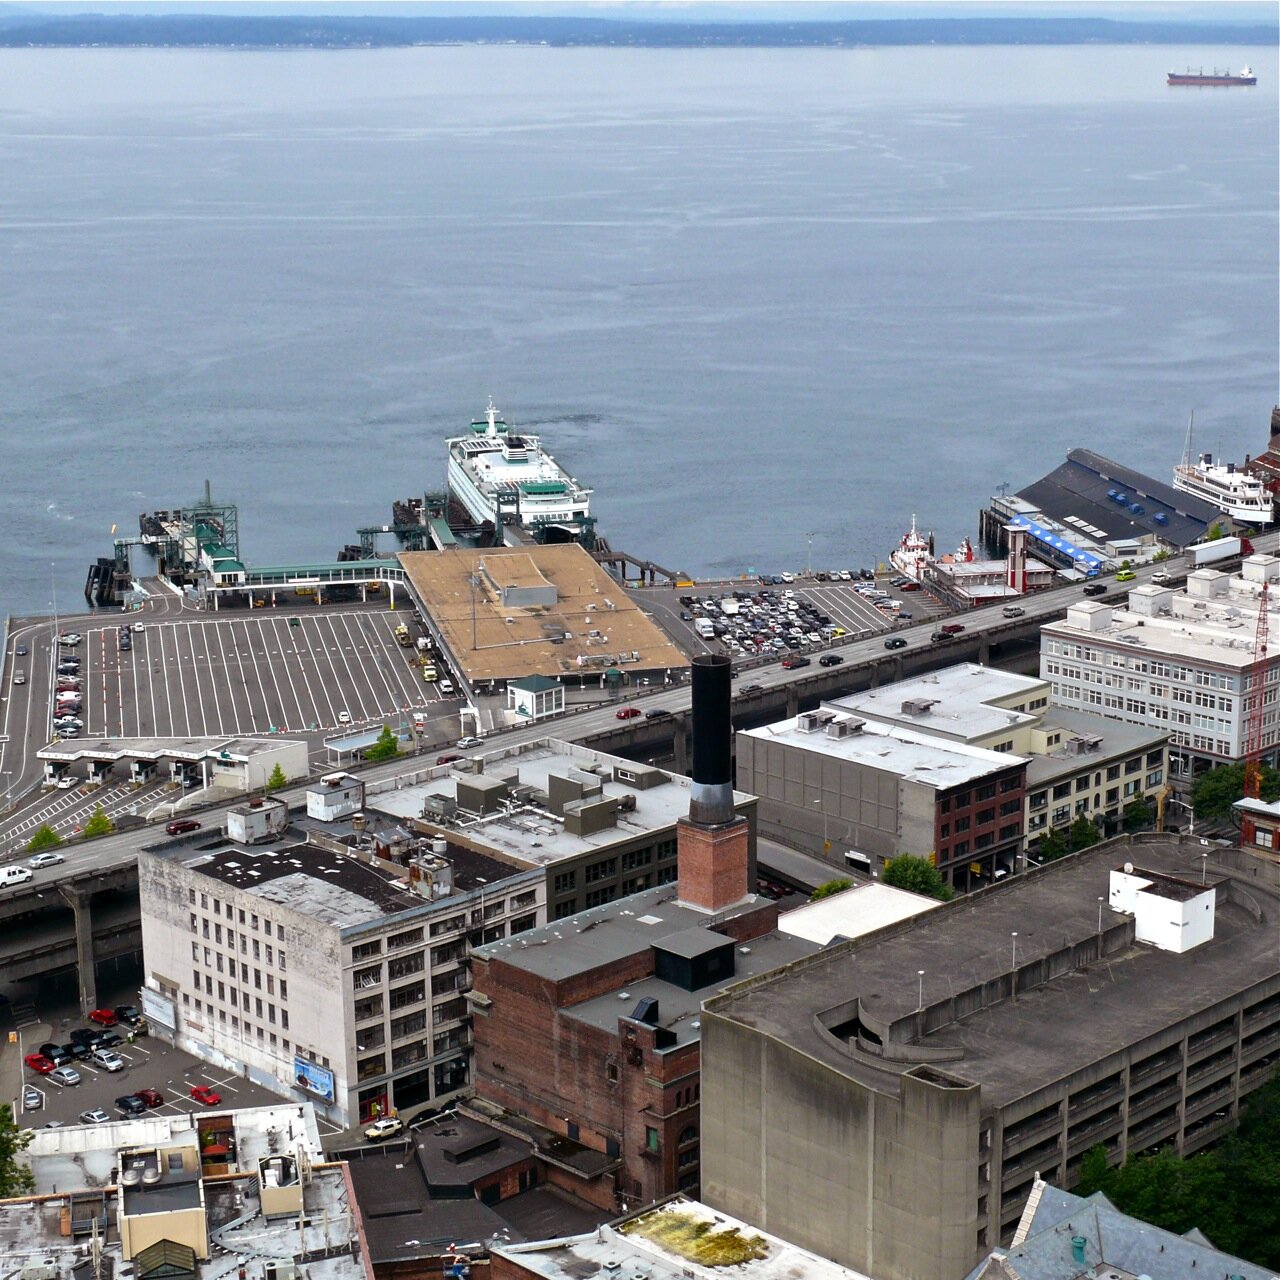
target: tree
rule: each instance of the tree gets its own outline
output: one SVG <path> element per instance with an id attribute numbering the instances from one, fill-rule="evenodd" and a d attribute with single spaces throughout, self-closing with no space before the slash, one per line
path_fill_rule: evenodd
<path id="1" fill-rule="evenodd" d="M 1196 778 L 1191 788 L 1191 804 L 1197 820 L 1226 820 L 1230 818 L 1232 804 L 1244 795 L 1244 763 L 1214 767 Z M 1260 798 L 1267 801 L 1280 799 L 1280 775 L 1268 765 L 1260 765 Z"/>
<path id="2" fill-rule="evenodd" d="M 14 1197 L 33 1192 L 35 1188 L 34 1178 L 30 1169 L 18 1159 L 19 1154 L 27 1147 L 33 1136 L 31 1132 L 20 1129 L 16 1123 L 10 1105 L 0 1105 L 0 1199 Z"/>
<path id="3" fill-rule="evenodd" d="M 814 889 L 810 896 L 810 901 L 817 901 L 852 887 L 852 881 L 847 878 L 836 878 L 821 884 Z"/>
<path id="4" fill-rule="evenodd" d="M 1210 542 L 1220 540 L 1227 534 L 1225 528 L 1220 522 L 1216 522 L 1208 528 L 1203 541 Z"/>
<path id="5" fill-rule="evenodd" d="M 1160 548 L 1151 558 L 1153 563 L 1161 563 L 1171 558 L 1171 552 L 1165 548 Z"/>
<path id="6" fill-rule="evenodd" d="M 391 759 L 396 757 L 400 754 L 396 737 L 389 725 L 384 725 L 380 734 L 374 745 L 367 749 L 365 753 L 365 759 L 372 761 L 378 761 Z"/>
<path id="7" fill-rule="evenodd" d="M 1081 814 L 1072 822 L 1067 832 L 1067 845 L 1070 852 L 1076 852 L 1090 847 L 1098 843 L 1101 838 L 1096 826 L 1087 816 Z"/>
<path id="8" fill-rule="evenodd" d="M 27 852 L 34 853 L 57 847 L 63 843 L 63 838 L 46 822 L 37 829 L 27 845 Z"/>
<path id="9" fill-rule="evenodd" d="M 1122 824 L 1125 832 L 1132 833 L 1148 829 L 1154 825 L 1155 815 L 1151 801 L 1146 796 L 1139 796 L 1126 805 L 1122 813 Z"/>
<path id="10" fill-rule="evenodd" d="M 268 792 L 274 792 L 283 789 L 287 784 L 287 779 L 281 765 L 278 761 L 274 767 L 265 784 L 265 790 Z"/>
<path id="11" fill-rule="evenodd" d="M 84 839 L 91 839 L 110 834 L 114 831 L 114 825 L 104 811 L 101 805 L 97 805 L 84 826 L 82 833 Z"/>
<path id="12" fill-rule="evenodd" d="M 882 876 L 883 883 L 944 901 L 950 901 L 954 895 L 953 889 L 945 881 L 929 859 L 904 853 L 886 862 Z"/>
<path id="13" fill-rule="evenodd" d="M 1036 852 L 1038 859 L 1042 862 L 1054 861 L 1066 855 L 1069 851 L 1068 845 L 1061 832 L 1055 829 L 1050 829 L 1040 838 Z"/>

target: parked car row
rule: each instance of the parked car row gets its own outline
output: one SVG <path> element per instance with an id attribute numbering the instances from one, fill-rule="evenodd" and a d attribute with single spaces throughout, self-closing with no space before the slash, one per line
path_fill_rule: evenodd
<path id="1" fill-rule="evenodd" d="M 679 601 L 703 639 L 718 639 L 734 657 L 774 656 L 818 645 L 848 633 L 810 601 L 789 590 L 781 594 L 770 591 L 751 592 L 738 590 L 719 598 L 684 596 Z"/>

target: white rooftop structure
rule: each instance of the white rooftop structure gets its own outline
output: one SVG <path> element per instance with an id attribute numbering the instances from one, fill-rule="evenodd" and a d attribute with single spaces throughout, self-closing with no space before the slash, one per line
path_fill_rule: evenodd
<path id="1" fill-rule="evenodd" d="M 846 1268 L 695 1201 L 677 1197 L 611 1226 L 604 1226 L 587 1235 L 492 1249 L 492 1256 L 504 1259 L 547 1280 L 581 1280 L 589 1275 L 621 1280 L 721 1280 L 729 1274 L 736 1280 L 874 1280 L 865 1273 Z"/>
<path id="2" fill-rule="evenodd" d="M 886 725 L 829 709 L 807 713 L 772 724 L 739 732 L 739 736 L 782 742 L 789 746 L 898 775 L 905 780 L 944 790 L 1024 762 L 1025 758 L 958 742 L 940 741 L 935 734 Z"/>
<path id="3" fill-rule="evenodd" d="M 301 1147 L 314 1160 L 324 1159 L 314 1111 L 309 1104 L 295 1104 L 237 1109 L 219 1108 L 198 1113 L 151 1114 L 99 1124 L 35 1129 L 25 1155 L 36 1182 L 36 1194 L 45 1195 L 73 1189 L 93 1189 L 110 1186 L 120 1147 L 169 1146 L 198 1139 L 199 1127 L 215 1117 L 232 1115 L 235 1126 L 237 1162 L 243 1170 L 256 1170 L 258 1159 L 272 1154 L 293 1153 Z"/>
<path id="4" fill-rule="evenodd" d="M 825 946 L 837 939 L 853 939 L 940 906 L 937 900 L 880 883 L 858 885 L 779 915 L 778 928 L 780 932 Z"/>
<path id="5" fill-rule="evenodd" d="M 404 820 L 422 817 L 430 797 L 456 802 L 460 787 L 491 780 L 507 781 L 508 798 L 492 813 L 470 813 L 450 824 L 476 844 L 528 866 L 544 866 L 662 828 L 671 827 L 689 811 L 691 779 L 550 737 L 482 755 L 483 773 L 475 774 L 444 766 L 433 769 L 417 783 L 397 789 L 369 789 L 365 807 Z M 624 800 L 613 824 L 579 835 L 567 831 L 565 821 L 544 807 L 552 776 L 566 777 L 570 774 L 596 774 L 602 798 Z M 746 793 L 734 792 L 735 805 L 753 802 Z"/>

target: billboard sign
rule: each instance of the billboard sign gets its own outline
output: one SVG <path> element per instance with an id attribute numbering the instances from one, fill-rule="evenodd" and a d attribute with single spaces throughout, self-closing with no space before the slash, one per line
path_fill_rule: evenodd
<path id="1" fill-rule="evenodd" d="M 140 991 L 141 1006 L 143 1014 L 148 1021 L 172 1031 L 176 1028 L 176 1011 L 173 1001 L 148 987 L 143 987 Z"/>
<path id="2" fill-rule="evenodd" d="M 332 1071 L 304 1058 L 295 1056 L 294 1063 L 294 1082 L 296 1086 L 330 1103 L 335 1102 L 335 1080 Z"/>

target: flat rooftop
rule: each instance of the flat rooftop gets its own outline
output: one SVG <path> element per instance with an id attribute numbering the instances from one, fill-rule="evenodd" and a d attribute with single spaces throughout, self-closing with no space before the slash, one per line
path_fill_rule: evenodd
<path id="1" fill-rule="evenodd" d="M 567 918 L 475 949 L 475 955 L 497 960 L 549 980 L 558 981 L 631 956 L 666 937 L 693 928 L 707 927 L 708 914 L 677 903 L 678 885 L 669 884 L 642 891 Z"/>
<path id="2" fill-rule="evenodd" d="M 350 1243 L 359 1240 L 359 1228 L 351 1211 L 344 1166 L 315 1164 L 304 1190 L 303 1226 L 296 1215 L 267 1222 L 259 1214 L 240 1226 L 231 1225 L 244 1211 L 243 1195 L 251 1205 L 256 1203 L 243 1182 L 205 1182 L 206 1206 L 210 1231 L 226 1229 L 209 1261 L 196 1260 L 192 1280 L 237 1280 L 243 1257 L 252 1256 L 257 1266 L 267 1259 L 292 1264 L 296 1253 L 305 1254 L 307 1280 L 371 1280 L 372 1272 L 358 1246 L 353 1258 Z M 87 1200 L 79 1201 L 79 1184 L 72 1180 L 72 1190 L 43 1199 L 13 1200 L 0 1204 L 0 1257 L 11 1274 L 20 1275 L 26 1267 L 55 1266 L 58 1276 L 70 1276 L 84 1262 L 90 1214 Z M 104 1274 L 127 1274 L 131 1265 L 124 1262 L 122 1246 L 113 1229 L 108 1236 L 106 1228 L 114 1225 L 117 1201 L 114 1194 L 98 1192 L 97 1201 Z M 86 1233 L 73 1237 L 63 1234 L 62 1219 L 71 1196 L 76 1196 Z"/>
<path id="3" fill-rule="evenodd" d="M 850 940 L 940 906 L 938 900 L 877 882 L 858 885 L 780 914 L 778 927 L 781 932 L 825 947 L 837 939 Z"/>
<path id="4" fill-rule="evenodd" d="M 722 1280 L 726 1274 L 740 1280 L 869 1280 L 866 1276 L 779 1239 L 701 1203 L 678 1197 L 590 1233 L 572 1238 L 498 1248 L 493 1253 L 547 1280 L 583 1280 L 587 1277 L 608 1276 L 621 1280 L 690 1280 Z"/>
<path id="5" fill-rule="evenodd" d="M 199 1114 L 152 1114 L 95 1125 L 70 1125 L 54 1129 L 35 1129 L 26 1154 L 36 1182 L 36 1194 L 46 1195 L 69 1188 L 102 1189 L 112 1184 L 119 1149 L 171 1147 L 198 1142 L 198 1126 L 216 1117 L 233 1117 L 238 1167 L 245 1172 L 256 1171 L 258 1160 L 268 1155 L 295 1151 L 300 1143 L 315 1159 L 321 1159 L 322 1146 L 311 1104 L 291 1104 L 230 1110 L 224 1107 Z"/>
<path id="6" fill-rule="evenodd" d="M 238 845 L 213 851 L 193 851 L 177 858 L 185 867 L 260 898 L 295 910 L 331 927 L 342 928 L 372 922 L 389 915 L 427 905 L 429 900 L 402 887 L 399 881 L 347 855 L 328 851 L 310 843 L 283 846 L 246 848 Z"/>
<path id="7" fill-rule="evenodd" d="M 482 779 L 504 779 L 546 794 L 550 777 L 600 766 L 601 794 L 606 798 L 634 797 L 635 809 L 617 812 L 616 824 L 581 836 L 567 831 L 563 819 L 540 805 L 523 804 L 508 811 L 484 815 L 468 814 L 465 819 L 466 840 L 485 846 L 517 866 L 541 867 L 672 826 L 689 811 L 690 779 L 552 738 L 482 755 L 484 774 L 461 773 L 444 766 L 429 770 L 433 776 L 413 786 L 368 792 L 364 809 L 384 813 L 403 821 L 422 817 L 424 806 L 430 797 L 457 799 L 458 784 Z M 615 768 L 646 773 L 658 785 L 642 786 L 615 779 Z M 735 792 L 735 802 L 740 808 L 752 801 L 748 794 Z M 433 817 L 426 820 L 445 828 L 449 825 Z"/>
<path id="8" fill-rule="evenodd" d="M 166 758 L 191 762 L 220 758 L 224 755 L 241 764 L 254 755 L 274 752 L 301 740 L 274 737 L 269 739 L 235 738 L 114 738 L 86 738 L 58 741 L 40 749 L 38 755 L 41 760 L 72 762 L 84 759 L 117 760 L 131 758 L 150 761 Z"/>
<path id="9" fill-rule="evenodd" d="M 469 682 L 503 680 L 534 674 L 557 677 L 602 673 L 612 665 L 628 671 L 685 670 L 690 660 L 580 545 L 570 543 L 516 548 L 458 549 L 441 552 L 403 552 L 398 557 L 424 610 L 443 635 L 447 647 Z M 557 604 L 525 607 L 503 606 L 490 582 L 521 575 L 532 586 L 531 571 L 556 589 Z"/>
<path id="10" fill-rule="evenodd" d="M 1108 719 L 1098 714 L 1054 706 L 1046 712 L 1043 727 L 1047 732 L 1061 731 L 1062 739 L 1044 755 L 1028 755 L 1027 790 L 1068 774 L 1078 773 L 1089 761 L 1107 759 L 1155 749 L 1169 738 L 1168 730 Z M 1071 745 L 1073 740 L 1095 736 L 1102 740 L 1097 748 L 1077 755 Z"/>
<path id="11" fill-rule="evenodd" d="M 1212 570 L 1199 570 L 1192 574 L 1203 582 L 1219 584 L 1215 593 L 1202 595 L 1145 585 L 1130 592 L 1127 608 L 1091 602 L 1070 607 L 1064 619 L 1045 624 L 1044 635 L 1117 642 L 1132 648 L 1139 658 L 1145 652 L 1170 653 L 1217 666 L 1246 671 L 1252 663 L 1259 608 L 1259 585 Z M 1280 656 L 1280 601 L 1273 592 L 1269 601 L 1268 659 Z M 1150 612 L 1150 601 L 1159 601 L 1168 612 Z"/>
<path id="12" fill-rule="evenodd" d="M 1033 699 L 1049 696 L 1050 682 L 967 662 L 867 690 L 838 697 L 824 704 L 864 717 L 965 741 L 1035 722 L 1040 716 L 1026 709 Z M 917 713 L 903 711 L 903 705 L 911 701 L 925 709 Z"/>
<path id="13" fill-rule="evenodd" d="M 850 762 L 898 776 L 904 780 L 944 790 L 975 781 L 989 774 L 1023 762 L 1025 758 L 1007 752 L 1001 753 L 960 742 L 944 741 L 930 733 L 867 720 L 861 730 L 840 738 L 831 738 L 824 731 L 808 732 L 798 728 L 801 717 L 794 717 L 763 727 L 738 731 L 738 735 L 780 743 L 831 759 Z"/>
<path id="14" fill-rule="evenodd" d="M 843 1074 L 887 1093 L 897 1093 L 897 1074 L 911 1065 L 866 1060 L 843 1051 L 815 1029 L 815 1016 L 861 997 L 889 1025 L 911 1018 L 918 1006 L 917 970 L 924 969 L 924 1006 L 960 990 L 1008 977 L 1015 930 L 1019 966 L 1097 937 L 1099 899 L 1108 899 L 1111 871 L 1127 862 L 1181 880 L 1199 880 L 1202 854 L 1215 851 L 1193 840 L 1148 838 L 1108 842 L 918 916 L 889 933 L 838 945 L 749 986 L 737 988 L 707 1005 L 706 1013 L 736 1021 L 790 1045 Z M 1280 973 L 1280 897 L 1252 879 L 1243 887 L 1260 911 L 1260 919 L 1218 892 L 1213 940 L 1181 955 L 1138 944 L 1003 1001 L 964 1021 L 949 1023 L 915 1041 L 931 1047 L 959 1049 L 961 1057 L 944 1065 L 945 1074 L 980 1084 L 984 1107 L 1000 1107 L 1095 1063 Z M 1103 926 L 1126 919 L 1103 906 Z M 1210 876 L 1230 881 L 1214 863 L 1209 856 Z"/>
<path id="15" fill-rule="evenodd" d="M 733 976 L 690 992 L 682 987 L 655 977 L 619 985 L 612 990 L 561 1010 L 566 1017 L 611 1034 L 616 1034 L 619 1017 L 632 1015 L 640 1000 L 649 997 L 658 1001 L 658 1016 L 656 1025 L 674 1033 L 676 1040 L 668 1047 L 673 1050 L 700 1040 L 700 1013 L 703 1002 L 724 991 L 737 982 L 765 974 L 816 951 L 819 945 L 806 939 L 774 931 L 733 947 L 735 970 Z M 696 931 L 724 941 L 704 928 Z M 653 942 L 664 943 L 664 939 L 654 937 Z"/>

